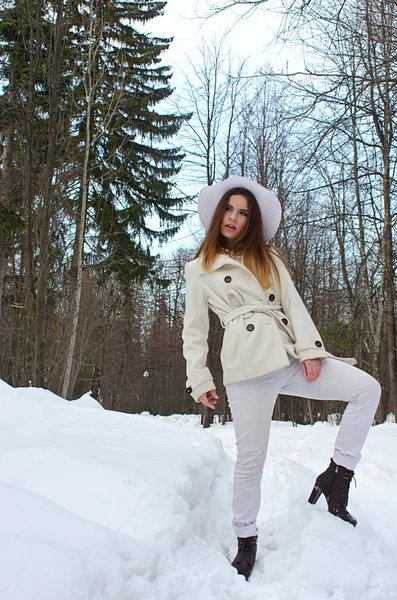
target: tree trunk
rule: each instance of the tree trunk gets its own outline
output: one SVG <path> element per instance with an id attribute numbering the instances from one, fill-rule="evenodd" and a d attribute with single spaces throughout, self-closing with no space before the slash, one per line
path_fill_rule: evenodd
<path id="1" fill-rule="evenodd" d="M 88 98 L 85 147 L 81 191 L 81 198 L 80 217 L 78 222 L 76 234 L 75 255 L 76 280 L 72 312 L 71 334 L 69 340 L 62 394 L 63 398 L 70 398 L 73 391 L 71 388 L 72 371 L 76 348 L 77 331 L 79 322 L 83 277 L 83 252 L 85 233 L 86 212 L 89 181 L 88 170 L 90 150 L 90 126 L 92 95 L 90 94 Z"/>
<path id="2" fill-rule="evenodd" d="M 87 206 L 89 186 L 89 166 L 92 137 L 91 128 L 95 91 L 98 81 L 94 81 L 96 64 L 100 41 L 103 29 L 103 22 L 98 24 L 94 9 L 94 2 L 91 2 L 88 17 L 88 30 L 87 34 L 88 44 L 88 55 L 86 69 L 86 77 L 84 84 L 86 94 L 85 129 L 85 137 L 84 158 L 82 172 L 80 214 L 77 223 L 75 244 L 74 249 L 73 264 L 76 274 L 76 278 L 72 312 L 71 330 L 68 347 L 62 393 L 63 397 L 70 398 L 73 393 L 73 382 L 72 373 L 76 351 L 76 345 L 83 281 L 83 256 Z"/>
<path id="3" fill-rule="evenodd" d="M 313 412 L 312 408 L 312 404 L 311 399 L 307 399 L 307 401 L 308 411 L 310 424 L 313 425 L 314 423 Z"/>
<path id="4" fill-rule="evenodd" d="M 2 184 L 0 192 L 0 213 L 5 212 L 9 206 L 9 200 L 12 181 L 12 168 L 13 146 L 13 133 L 9 130 L 4 137 L 4 142 L 2 162 Z M 10 239 L 10 235 L 5 230 L 0 230 L 0 319 L 2 314 L 2 305 L 4 278 L 6 270 Z"/>
<path id="5" fill-rule="evenodd" d="M 36 12 L 31 24 L 30 53 L 30 69 L 28 89 L 28 98 L 26 103 L 25 124 L 26 153 L 24 157 L 23 178 L 23 186 L 24 204 L 26 219 L 26 235 L 24 247 L 25 300 L 27 313 L 26 341 L 27 356 L 26 357 L 29 381 L 36 386 L 35 372 L 33 367 L 34 355 L 33 349 L 35 344 L 34 333 L 34 323 L 36 294 L 34 276 L 34 262 L 35 244 L 33 236 L 34 228 L 33 214 L 34 196 L 34 187 L 33 183 L 34 171 L 35 140 L 34 131 L 36 103 L 36 87 L 40 66 L 42 62 L 42 30 L 43 0 L 38 0 L 36 8 Z"/>
<path id="6" fill-rule="evenodd" d="M 45 334 L 47 318 L 47 286 L 49 261 L 50 225 L 53 209 L 53 201 L 54 187 L 53 182 L 56 160 L 57 125 L 59 114 L 59 100 L 60 80 L 62 69 L 62 58 L 63 0 L 57 0 L 57 15 L 55 29 L 54 52 L 54 60 L 50 70 L 49 95 L 48 143 L 46 173 L 46 191 L 44 195 L 40 235 L 39 269 L 37 287 L 35 349 L 34 371 L 36 379 L 36 385 L 40 387 L 46 387 L 45 366 L 45 353 L 46 345 Z"/>

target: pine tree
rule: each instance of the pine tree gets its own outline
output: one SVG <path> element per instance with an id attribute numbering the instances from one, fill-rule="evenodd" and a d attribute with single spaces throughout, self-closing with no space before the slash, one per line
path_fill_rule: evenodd
<path id="1" fill-rule="evenodd" d="M 165 241 L 177 231 L 185 216 L 174 212 L 181 208 L 182 199 L 172 196 L 172 177 L 178 173 L 183 156 L 177 148 L 167 147 L 167 140 L 178 132 L 185 118 L 159 111 L 155 108 L 171 95 L 170 68 L 161 65 L 162 54 L 169 46 L 171 39 L 153 37 L 137 29 L 137 24 L 143 24 L 162 13 L 167 2 L 147 1 L 122 1 L 105 3 L 98 0 L 85 0 L 77 3 L 74 18 L 77 29 L 80 22 L 75 61 L 76 90 L 75 95 L 81 113 L 76 115 L 76 139 L 80 141 L 85 125 L 85 111 L 86 95 L 81 93 L 88 67 L 95 85 L 91 119 L 91 148 L 89 166 L 90 185 L 87 209 L 90 215 L 89 225 L 98 232 L 95 248 L 95 262 L 104 266 L 107 271 L 116 271 L 126 284 L 145 276 L 153 265 L 148 247 L 153 240 Z M 95 48 L 95 61 L 88 66 L 89 44 Z M 150 217 L 160 221 L 160 228 L 149 223 Z M 89 22 L 93 23 L 88 40 Z"/>
<path id="2" fill-rule="evenodd" d="M 82 280 L 82 269 L 94 267 L 96 271 L 95 281 L 99 286 L 102 279 L 114 274 L 127 289 L 133 281 L 142 280 L 153 271 L 155 263 L 149 244 L 156 239 L 162 242 L 175 233 L 185 218 L 180 212 L 183 199 L 173 196 L 172 178 L 178 173 L 183 154 L 168 141 L 179 130 L 184 118 L 160 109 L 172 92 L 170 85 L 171 70 L 161 64 L 162 56 L 171 39 L 153 37 L 144 31 L 147 21 L 162 14 L 166 3 L 145 0 L 109 2 L 94 0 L 6 0 L 0 5 L 0 78 L 0 152 L 2 159 L 0 206 L 0 294 L 5 297 L 18 288 L 19 298 L 7 307 L 7 331 L 11 331 L 9 343 L 24 368 L 16 382 L 47 386 L 46 370 L 52 351 L 49 335 L 55 321 L 63 320 Z M 73 312 L 79 317 L 79 302 L 74 301 Z M 78 370 L 73 347 L 72 370 Z M 2 295 L 3 274 L 8 287 Z M 19 281 L 10 279 L 17 268 Z"/>
<path id="3" fill-rule="evenodd" d="M 80 184 L 77 189 L 78 198 L 73 262 L 76 276 L 70 332 L 62 394 L 70 398 L 73 392 L 73 369 L 80 312 L 86 219 L 91 209 L 93 219 L 86 226 L 98 233 L 93 263 L 108 272 L 116 272 L 126 286 L 147 276 L 154 263 L 150 251 L 142 242 L 143 236 L 149 242 L 157 238 L 162 242 L 176 232 L 184 216 L 172 214 L 172 209 L 178 207 L 182 201 L 171 197 L 171 177 L 177 174 L 182 156 L 178 150 L 161 146 L 164 141 L 177 132 L 183 121 L 180 116 L 163 114 L 155 110 L 155 106 L 171 94 L 169 68 L 160 65 L 161 55 L 170 43 L 169 39 L 153 38 L 136 30 L 134 25 L 136 21 L 143 23 L 162 13 L 165 2 L 118 2 L 105 4 L 100 0 L 85 0 L 77 3 L 74 18 L 79 42 L 75 50 L 76 105 L 82 112 L 76 115 L 76 141 L 81 143 L 80 161 L 81 171 Z M 161 231 L 150 227 L 146 219 L 156 215 L 165 229 Z"/>

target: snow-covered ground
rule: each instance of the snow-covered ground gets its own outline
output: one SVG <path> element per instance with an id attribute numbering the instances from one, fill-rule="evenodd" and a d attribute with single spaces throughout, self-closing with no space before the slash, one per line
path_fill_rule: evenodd
<path id="1" fill-rule="evenodd" d="M 0 380 L 0 600 L 397 600 L 397 424 L 388 423 L 371 429 L 356 475 L 357 487 L 351 490 L 349 507 L 360 523 L 354 528 L 327 513 L 323 498 L 313 507 L 306 502 L 316 475 L 328 465 L 337 428 L 326 424 L 302 427 L 273 422 L 269 453 L 264 476 L 262 505 L 259 517 L 258 561 L 248 583 L 229 564 L 235 553 L 235 538 L 231 526 L 231 489 L 235 449 L 232 423 L 202 431 L 196 416 L 152 417 L 148 414 L 130 415 L 105 411 L 89 395 L 70 403 L 47 391 L 33 388 L 13 389 Z"/>

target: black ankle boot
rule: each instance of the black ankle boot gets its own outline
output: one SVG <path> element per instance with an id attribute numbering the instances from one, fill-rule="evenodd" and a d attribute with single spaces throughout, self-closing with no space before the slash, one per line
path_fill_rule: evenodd
<path id="1" fill-rule="evenodd" d="M 345 521 L 352 524 L 355 528 L 357 524 L 357 520 L 347 511 L 348 497 L 350 484 L 354 476 L 354 472 L 353 471 L 341 466 L 337 466 L 335 472 L 335 476 L 332 487 L 328 505 L 331 513 Z"/>
<path id="2" fill-rule="evenodd" d="M 354 472 L 338 465 L 331 459 L 328 469 L 318 476 L 308 501 L 312 504 L 316 503 L 322 493 L 324 494 L 328 505 L 328 509 L 330 513 L 355 526 L 358 521 L 347 511 L 348 497 L 350 483 L 354 476 Z"/>
<path id="3" fill-rule="evenodd" d="M 245 537 L 247 538 L 238 537 L 238 550 L 237 554 L 232 563 L 232 565 L 237 571 L 239 575 L 243 575 L 247 581 L 250 575 L 256 559 L 257 545 L 257 536 Z"/>

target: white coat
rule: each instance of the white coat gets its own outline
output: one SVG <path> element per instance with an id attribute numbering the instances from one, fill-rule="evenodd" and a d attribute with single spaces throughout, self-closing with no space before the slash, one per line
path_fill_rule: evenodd
<path id="1" fill-rule="evenodd" d="M 275 255 L 275 259 L 280 276 L 280 287 L 275 280 L 273 287 L 265 290 L 250 270 L 242 263 L 226 254 L 218 254 L 209 272 L 203 269 L 201 256 L 185 265 L 186 293 L 186 302 L 183 332 L 183 353 L 187 363 L 187 390 L 197 402 L 201 395 L 215 388 L 212 376 L 206 365 L 208 350 L 208 332 L 209 326 L 208 307 L 216 313 L 225 329 L 221 355 L 224 385 L 261 376 L 289 365 L 288 353 L 302 361 L 309 359 L 333 357 L 325 349 L 322 339 L 301 299 L 283 262 Z M 356 359 L 338 359 L 355 365 Z"/>

